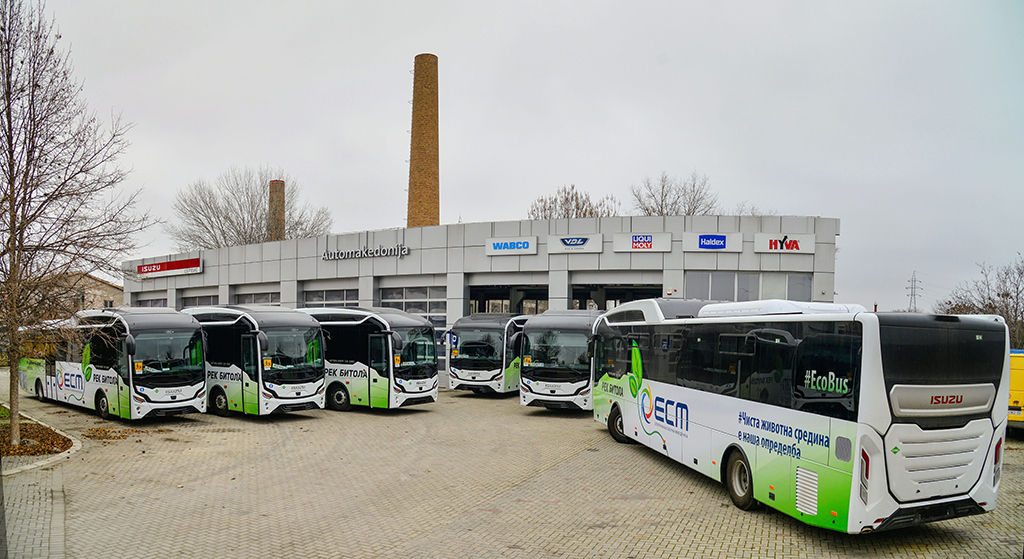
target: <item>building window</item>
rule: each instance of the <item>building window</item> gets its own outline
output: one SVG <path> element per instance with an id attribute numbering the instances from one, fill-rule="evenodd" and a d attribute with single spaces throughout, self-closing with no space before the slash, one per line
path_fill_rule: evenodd
<path id="1" fill-rule="evenodd" d="M 183 297 L 181 301 L 182 305 L 182 308 L 186 308 L 217 305 L 219 301 L 219 295 L 211 295 L 209 296 L 205 296 Z"/>
<path id="2" fill-rule="evenodd" d="M 447 310 L 447 292 L 446 287 L 408 287 L 404 288 L 380 288 L 381 307 L 392 308 L 423 316 L 432 322 L 437 327 L 443 329 L 446 324 Z"/>
<path id="3" fill-rule="evenodd" d="M 235 296 L 235 304 L 280 304 L 280 292 L 270 292 L 267 293 L 239 294 Z"/>
<path id="4" fill-rule="evenodd" d="M 137 307 L 167 307 L 167 298 L 160 298 L 158 299 L 153 299 L 139 300 L 135 303 Z"/>
<path id="5" fill-rule="evenodd" d="M 760 287 L 760 274 L 754 273 L 739 273 L 737 276 L 737 294 L 736 301 L 752 301 L 759 299 Z"/>
<path id="6" fill-rule="evenodd" d="M 712 272 L 710 275 L 710 296 L 711 300 L 720 301 L 736 301 L 735 292 L 736 274 L 733 272 Z"/>
<path id="7" fill-rule="evenodd" d="M 710 289 L 710 273 L 705 271 L 687 271 L 684 276 L 685 284 L 685 298 L 689 299 L 708 300 Z"/>
<path id="8" fill-rule="evenodd" d="M 358 289 L 340 289 L 332 290 L 305 291 L 303 295 L 303 303 L 305 307 L 354 307 L 358 306 Z"/>
<path id="9" fill-rule="evenodd" d="M 103 303 L 103 308 L 113 308 L 114 306 L 114 301 L 112 300 L 104 300 Z"/>
<path id="10" fill-rule="evenodd" d="M 810 302 L 812 299 L 812 287 L 813 275 L 809 273 L 792 273 L 787 276 L 788 284 L 787 299 L 794 301 L 801 301 Z"/>

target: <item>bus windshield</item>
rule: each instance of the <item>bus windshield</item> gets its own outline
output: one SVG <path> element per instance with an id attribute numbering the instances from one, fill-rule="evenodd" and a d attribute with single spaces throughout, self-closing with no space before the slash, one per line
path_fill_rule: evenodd
<path id="1" fill-rule="evenodd" d="M 190 331 L 174 330 L 142 332 L 135 336 L 136 349 L 133 359 L 136 365 L 132 374 L 137 385 L 153 387 L 195 383 L 203 379 L 204 375 L 202 335 L 200 329 Z"/>
<path id="2" fill-rule="evenodd" d="M 394 331 L 401 337 L 402 343 L 401 349 L 395 353 L 395 376 L 404 379 L 420 379 L 429 378 L 437 374 L 437 367 L 436 345 L 433 327 L 429 326 L 410 328 L 395 328 Z"/>
<path id="3" fill-rule="evenodd" d="M 264 355 L 264 380 L 271 382 L 308 382 L 323 374 L 324 364 L 320 329 L 303 327 L 267 328 L 268 347 Z M 266 361 L 270 361 L 268 367 Z"/>
<path id="4" fill-rule="evenodd" d="M 585 332 L 544 331 L 540 332 L 528 333 L 524 342 L 522 368 L 543 369 L 570 369 L 576 371 L 589 371 L 588 336 Z"/>
<path id="5" fill-rule="evenodd" d="M 452 331 L 456 338 L 451 357 L 451 366 L 458 368 L 467 368 L 485 370 L 491 370 L 500 368 L 502 357 L 502 331 L 493 329 L 469 329 Z"/>

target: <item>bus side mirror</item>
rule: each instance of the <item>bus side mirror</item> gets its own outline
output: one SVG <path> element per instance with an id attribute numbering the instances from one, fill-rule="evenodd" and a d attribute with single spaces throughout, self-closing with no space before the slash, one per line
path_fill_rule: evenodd
<path id="1" fill-rule="evenodd" d="M 126 355 L 135 355 L 136 351 L 136 343 L 134 337 L 130 334 L 126 334 L 124 342 L 124 347 Z"/>
<path id="2" fill-rule="evenodd" d="M 522 337 L 522 332 L 518 332 L 513 334 L 511 338 L 511 344 L 514 349 L 519 350 L 521 345 Z"/>
<path id="3" fill-rule="evenodd" d="M 391 337 L 394 351 L 399 352 L 403 349 L 403 342 L 401 336 L 396 332 L 391 332 Z"/>
<path id="4" fill-rule="evenodd" d="M 261 330 L 257 334 L 257 338 L 258 342 L 261 352 L 267 352 L 269 345 L 269 341 L 267 336 L 265 332 Z"/>

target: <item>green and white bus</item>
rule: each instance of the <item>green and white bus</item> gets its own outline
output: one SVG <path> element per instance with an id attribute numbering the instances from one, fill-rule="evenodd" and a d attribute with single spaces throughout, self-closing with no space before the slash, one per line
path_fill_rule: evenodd
<path id="1" fill-rule="evenodd" d="M 1002 447 L 1006 431 L 1009 370 L 1009 338 L 1004 319 L 994 316 L 943 316 L 903 313 L 870 313 L 858 306 L 773 301 L 709 304 L 691 301 L 655 299 L 631 302 L 610 311 L 595 325 L 595 416 L 619 442 L 639 442 L 726 485 L 733 503 L 744 511 L 762 503 L 806 523 L 833 530 L 855 534 L 987 512 L 995 509 L 1002 467 Z"/>
<path id="2" fill-rule="evenodd" d="M 346 308 L 306 308 L 298 310 L 316 319 L 325 332 L 327 405 L 331 410 L 346 411 L 354 405 L 376 408 L 396 408 L 438 401 L 438 369 L 435 332 L 431 323 L 424 317 L 390 308 Z"/>
<path id="3" fill-rule="evenodd" d="M 232 411 L 253 415 L 261 415 L 324 408 L 324 365 L 322 332 L 318 324 L 308 316 L 286 308 L 270 306 L 189 307 L 183 311 L 199 320 L 207 340 L 206 375 L 210 412 L 223 416 Z"/>
<path id="4" fill-rule="evenodd" d="M 449 372 L 449 388 L 455 390 L 471 390 L 477 393 L 491 392 L 501 394 L 518 391 L 520 378 L 520 358 L 513 343 L 514 335 L 522 330 L 528 316 L 509 313 L 478 313 L 458 319 L 449 332 L 450 353 L 448 362 Z"/>
<path id="5" fill-rule="evenodd" d="M 520 403 L 524 406 L 540 406 L 552 409 L 568 409 L 591 410 L 593 405 L 591 366 L 591 355 L 588 344 L 595 323 L 603 311 L 575 310 L 548 310 L 541 314 L 530 316 L 513 343 L 519 348 L 522 359 L 520 386 Z"/>
<path id="6" fill-rule="evenodd" d="M 203 365 L 204 345 L 199 323 L 191 317 L 169 309 L 149 308 L 118 308 L 79 312 L 72 319 L 49 324 L 38 333 L 48 354 L 44 359 L 25 359 L 20 364 L 20 382 L 22 389 L 34 394 L 41 400 L 52 400 L 94 409 L 100 417 L 107 419 L 115 417 L 126 419 L 205 412 L 206 406 L 206 389 Z"/>

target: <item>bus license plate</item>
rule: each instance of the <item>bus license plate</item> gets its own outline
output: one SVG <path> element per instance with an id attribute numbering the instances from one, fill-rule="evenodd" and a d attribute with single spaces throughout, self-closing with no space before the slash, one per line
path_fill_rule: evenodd
<path id="1" fill-rule="evenodd" d="M 1018 409 L 1016 410 L 1010 409 L 1008 412 L 1009 415 L 1015 415 L 1019 416 L 1024 415 L 1024 411 L 1023 413 L 1022 410 Z"/>

